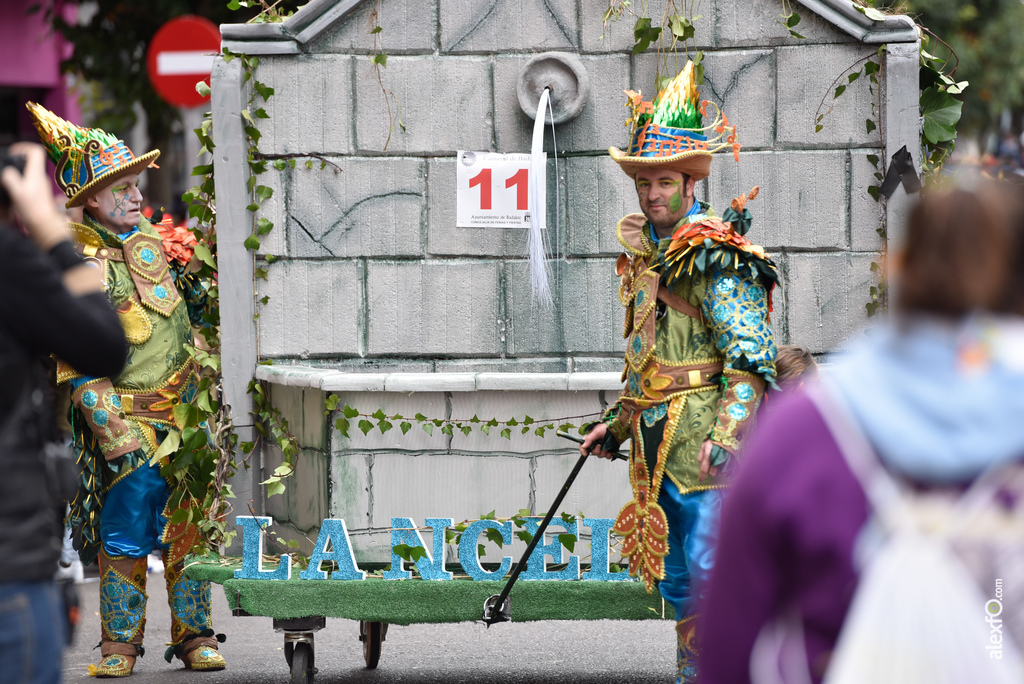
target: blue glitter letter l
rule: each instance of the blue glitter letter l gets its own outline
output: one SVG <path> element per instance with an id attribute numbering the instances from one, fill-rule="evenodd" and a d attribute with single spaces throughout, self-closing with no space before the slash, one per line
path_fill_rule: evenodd
<path id="1" fill-rule="evenodd" d="M 264 529 L 272 525 L 272 518 L 265 516 L 237 516 L 235 523 L 242 528 L 243 536 L 243 568 L 234 572 L 234 579 L 287 580 L 291 578 L 291 557 L 287 554 L 282 554 L 280 564 L 276 570 L 270 571 L 263 570 L 262 561 L 264 542 Z"/>

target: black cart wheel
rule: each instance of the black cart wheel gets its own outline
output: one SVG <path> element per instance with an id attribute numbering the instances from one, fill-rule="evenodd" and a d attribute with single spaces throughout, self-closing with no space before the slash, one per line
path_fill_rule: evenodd
<path id="1" fill-rule="evenodd" d="M 386 634 L 386 624 L 379 622 L 372 622 L 360 621 L 360 639 L 363 643 L 363 653 L 367 669 L 372 669 L 376 668 L 379 662 L 381 651 L 381 646 Z"/>
<path id="2" fill-rule="evenodd" d="M 291 671 L 291 684 L 311 684 L 314 678 L 313 655 L 312 647 L 309 643 L 299 642 L 294 644 L 290 661 Z"/>

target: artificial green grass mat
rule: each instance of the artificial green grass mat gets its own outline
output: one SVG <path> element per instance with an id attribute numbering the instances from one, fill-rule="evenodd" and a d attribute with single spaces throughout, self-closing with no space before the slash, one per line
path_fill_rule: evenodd
<path id="1" fill-rule="evenodd" d="M 195 562 L 185 571 L 190 579 L 222 583 L 230 608 L 243 610 L 251 615 L 284 618 L 319 616 L 378 622 L 401 625 L 424 623 L 448 623 L 481 620 L 485 600 L 503 589 L 505 581 L 475 581 L 459 578 L 448 581 L 388 580 L 371 577 L 365 580 L 300 580 L 296 576 L 286 581 L 233 579 L 234 566 Z M 640 582 L 560 581 L 525 581 L 520 578 L 510 594 L 512 621 L 621 619 L 630 620 L 674 618 L 673 609 L 656 592 L 648 595 Z"/>

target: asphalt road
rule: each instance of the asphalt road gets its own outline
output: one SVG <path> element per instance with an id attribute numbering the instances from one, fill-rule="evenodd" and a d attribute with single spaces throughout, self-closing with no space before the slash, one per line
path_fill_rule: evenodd
<path id="1" fill-rule="evenodd" d="M 366 670 L 356 621 L 328 619 L 326 628 L 315 634 L 316 684 L 397 682 L 421 684 L 637 684 L 667 684 L 674 681 L 675 657 L 674 623 L 670 621 L 557 621 L 499 624 L 487 629 L 480 623 L 398 626 L 389 627 L 377 670 Z M 269 617 L 231 617 L 221 587 L 213 586 L 214 627 L 229 636 L 220 649 L 228 663 L 227 669 L 220 672 L 191 672 L 183 669 L 178 661 L 168 664 L 162 657 L 169 634 L 169 615 L 162 573 L 149 575 L 149 601 L 146 637 L 147 654 L 137 662 L 131 681 L 135 683 L 208 684 L 286 684 L 291 678 L 283 653 L 283 635 L 274 631 Z M 99 661 L 99 650 L 91 650 L 99 641 L 98 585 L 95 581 L 80 585 L 83 620 L 74 644 L 66 651 L 64 667 L 65 682 L 94 684 L 97 680 L 87 676 L 87 665 Z"/>

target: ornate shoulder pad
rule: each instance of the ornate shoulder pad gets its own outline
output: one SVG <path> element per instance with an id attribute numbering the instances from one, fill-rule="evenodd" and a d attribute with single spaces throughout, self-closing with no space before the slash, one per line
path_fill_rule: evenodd
<path id="1" fill-rule="evenodd" d="M 628 253 L 634 256 L 650 257 L 652 250 L 652 246 L 644 231 L 647 221 L 646 217 L 639 213 L 633 213 L 622 218 L 617 225 L 617 237 L 620 243 Z"/>
<path id="2" fill-rule="evenodd" d="M 80 223 L 70 222 L 69 226 L 71 230 L 73 239 L 76 243 L 97 248 L 104 246 L 104 241 L 98 231 L 86 225 Z"/>

